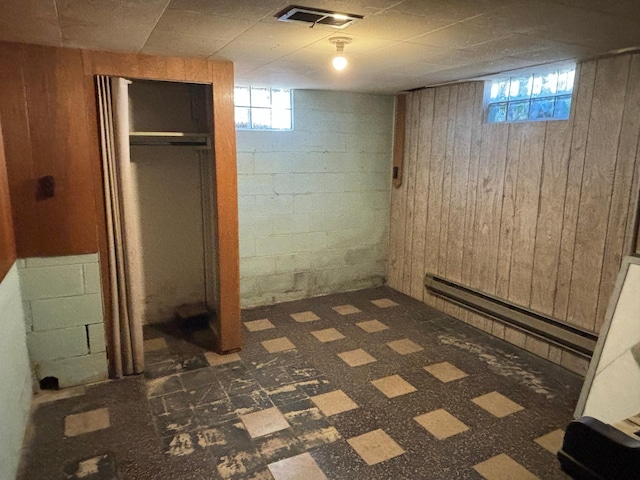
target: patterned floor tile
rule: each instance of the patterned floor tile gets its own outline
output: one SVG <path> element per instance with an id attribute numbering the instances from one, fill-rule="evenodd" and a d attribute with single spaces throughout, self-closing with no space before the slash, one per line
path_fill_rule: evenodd
<path id="1" fill-rule="evenodd" d="M 380 463 L 405 453 L 405 451 L 385 432 L 381 428 L 347 440 L 351 446 L 368 465 L 372 465 Z"/>
<path id="2" fill-rule="evenodd" d="M 251 438 L 261 437 L 290 427 L 290 425 L 276 406 L 268 409 L 240 416 Z"/>
<path id="3" fill-rule="evenodd" d="M 244 322 L 245 327 L 251 332 L 256 332 L 275 328 L 275 325 L 268 319 L 261 319 L 257 320 Z"/>
<path id="4" fill-rule="evenodd" d="M 110 424 L 109 410 L 106 407 L 97 409 L 81 413 L 68 415 L 65 419 L 65 424 L 64 435 L 67 437 L 72 437 L 104 429 L 109 428 Z"/>
<path id="5" fill-rule="evenodd" d="M 336 306 L 331 308 L 336 312 L 341 315 L 346 315 L 358 313 L 361 313 L 361 310 L 356 307 L 352 305 L 339 305 L 341 306 Z"/>
<path id="6" fill-rule="evenodd" d="M 467 374 L 453 365 L 448 362 L 442 362 L 440 363 L 434 364 L 424 367 L 424 371 L 425 370 L 432 375 L 442 382 L 446 383 L 460 379 L 468 376 Z"/>
<path id="7" fill-rule="evenodd" d="M 168 348 L 167 342 L 164 338 L 160 337 L 161 338 L 157 338 L 146 340 L 144 340 L 143 344 L 144 352 L 148 352 L 166 349 Z"/>
<path id="8" fill-rule="evenodd" d="M 310 311 L 304 311 L 306 312 L 301 312 L 292 314 L 290 315 L 292 319 L 299 323 L 304 323 L 309 322 L 316 321 L 320 319 L 314 312 Z"/>
<path id="9" fill-rule="evenodd" d="M 275 353 L 292 350 L 296 348 L 294 344 L 286 337 L 282 337 L 276 339 L 268 340 L 261 342 L 264 348 L 270 353 Z"/>
<path id="10" fill-rule="evenodd" d="M 338 390 L 315 396 L 310 398 L 313 402 L 322 412 L 327 417 L 348 411 L 358 408 L 358 405 L 346 394 L 341 390 Z"/>
<path id="11" fill-rule="evenodd" d="M 338 340 L 347 338 L 335 328 L 329 328 L 324 330 L 312 331 L 311 333 L 315 338 L 324 343 Z"/>
<path id="12" fill-rule="evenodd" d="M 499 418 L 507 416 L 517 412 L 523 410 L 523 407 L 507 398 L 507 397 L 495 391 L 472 399 L 472 402 L 479 406 L 491 414 Z"/>
<path id="13" fill-rule="evenodd" d="M 390 329 L 389 327 L 379 321 L 374 319 L 374 320 L 367 321 L 358 323 L 355 325 L 363 330 L 368 333 L 374 333 Z"/>
<path id="14" fill-rule="evenodd" d="M 233 353 L 224 355 L 220 355 L 214 352 L 205 352 L 204 354 L 205 358 L 210 366 L 224 365 L 228 363 L 237 362 L 241 360 L 239 353 Z"/>
<path id="15" fill-rule="evenodd" d="M 469 429 L 466 425 L 444 409 L 440 409 L 413 418 L 430 433 L 438 439 L 442 440 L 466 431 Z"/>
<path id="16" fill-rule="evenodd" d="M 360 366 L 377 361 L 375 358 L 362 349 L 358 349 L 354 350 L 340 353 L 337 355 L 346 363 L 352 367 Z"/>
<path id="17" fill-rule="evenodd" d="M 275 480 L 326 480 L 327 478 L 309 453 L 305 453 L 274 463 L 269 464 L 268 467 Z"/>
<path id="18" fill-rule="evenodd" d="M 418 390 L 410 384 L 408 382 L 398 375 L 389 376 L 370 382 L 388 398 L 393 398 L 415 392 Z"/>
<path id="19" fill-rule="evenodd" d="M 380 299 L 373 300 L 370 302 L 380 308 L 387 308 L 397 306 L 399 304 L 387 298 L 382 298 Z"/>
<path id="20" fill-rule="evenodd" d="M 417 352 L 423 350 L 423 347 L 408 339 L 395 340 L 397 341 L 388 342 L 387 345 L 393 350 L 402 355 L 405 355 Z"/>
<path id="21" fill-rule="evenodd" d="M 564 435 L 564 430 L 558 429 L 547 434 L 537 438 L 534 441 L 539 445 L 544 448 L 551 453 L 555 455 L 561 448 L 563 443 Z"/>
<path id="22" fill-rule="evenodd" d="M 535 480 L 539 478 L 533 474 L 506 454 L 500 454 L 478 464 L 473 467 L 481 476 L 487 480 Z"/>

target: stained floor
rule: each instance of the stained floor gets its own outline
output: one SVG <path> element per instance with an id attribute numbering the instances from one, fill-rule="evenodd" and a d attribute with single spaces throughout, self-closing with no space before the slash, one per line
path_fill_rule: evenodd
<path id="1" fill-rule="evenodd" d="M 220 356 L 207 352 L 207 331 L 196 333 L 190 328 L 178 339 L 175 328 L 149 328 L 145 333 L 147 369 L 144 375 L 37 396 L 19 479 L 254 479 L 350 479 L 565 479 L 554 454 L 562 441 L 563 427 L 570 421 L 581 384 L 580 377 L 425 306 L 386 287 L 292 302 L 242 312 L 246 347 L 238 354 Z"/>

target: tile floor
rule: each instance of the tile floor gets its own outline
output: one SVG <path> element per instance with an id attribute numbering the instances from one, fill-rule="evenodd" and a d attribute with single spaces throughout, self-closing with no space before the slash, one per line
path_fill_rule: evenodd
<path id="1" fill-rule="evenodd" d="M 182 339 L 175 328 L 147 328 L 145 375 L 37 396 L 23 457 L 20 480 L 57 479 L 235 479 L 239 480 L 394 479 L 565 479 L 554 454 L 562 440 L 563 428 L 570 420 L 582 381 L 578 376 L 474 329 L 385 287 L 322 297 L 243 311 L 246 346 L 240 353 L 224 356 L 207 351 L 209 331 L 189 333 Z"/>

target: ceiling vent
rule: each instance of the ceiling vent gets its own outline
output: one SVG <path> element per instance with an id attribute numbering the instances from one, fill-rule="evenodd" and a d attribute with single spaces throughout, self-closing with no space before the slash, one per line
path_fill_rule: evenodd
<path id="1" fill-rule="evenodd" d="M 364 18 L 362 15 L 350 14 L 294 5 L 291 5 L 275 15 L 278 20 L 287 22 L 294 21 L 307 23 L 312 27 L 316 25 L 323 25 L 338 29 L 342 29 L 347 27 L 357 21 Z"/>

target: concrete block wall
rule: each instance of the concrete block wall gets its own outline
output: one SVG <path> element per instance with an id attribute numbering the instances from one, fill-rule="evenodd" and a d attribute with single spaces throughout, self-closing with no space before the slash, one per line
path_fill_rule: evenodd
<path id="1" fill-rule="evenodd" d="M 0 434 L 0 479 L 15 479 L 25 432 L 29 414 L 32 392 L 32 383 L 29 358 L 27 349 L 23 307 L 21 297 L 18 270 L 15 264 L 0 282 L 0 323 L 2 330 L 0 337 L 0 424 L 2 430 Z"/>
<path id="2" fill-rule="evenodd" d="M 294 91 L 294 131 L 287 132 L 237 131 L 237 144 L 240 239 L 241 302 L 243 307 L 255 306 L 378 285 L 384 282 L 389 219 L 389 200 L 391 180 L 392 148 L 393 97 L 328 91 Z"/>
<path id="3" fill-rule="evenodd" d="M 27 335 L 27 342 L 34 375 L 38 381 L 47 377 L 57 377 L 61 388 L 108 379 L 104 329 L 104 323 L 98 254 L 86 255 L 20 259 L 18 264 Z"/>

